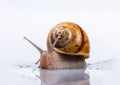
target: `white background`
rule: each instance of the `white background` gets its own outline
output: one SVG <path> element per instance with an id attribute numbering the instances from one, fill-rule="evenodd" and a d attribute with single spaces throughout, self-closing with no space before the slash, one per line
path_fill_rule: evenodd
<path id="1" fill-rule="evenodd" d="M 23 36 L 26 36 L 41 47 L 42 49 L 46 50 L 46 42 L 47 36 L 49 32 L 52 27 L 60 22 L 67 21 L 74 22 L 80 25 L 86 32 L 88 34 L 91 46 L 90 59 L 89 57 L 88 62 L 95 62 L 110 59 L 118 58 L 118 60 L 120 59 L 119 54 L 120 44 L 119 46 L 120 40 L 119 38 L 120 34 L 120 1 L 118 0 L 0 0 L 0 65 L 4 67 L 5 64 L 17 63 L 19 64 L 27 62 L 33 63 L 39 58 L 39 54 L 36 49 L 23 39 Z"/>

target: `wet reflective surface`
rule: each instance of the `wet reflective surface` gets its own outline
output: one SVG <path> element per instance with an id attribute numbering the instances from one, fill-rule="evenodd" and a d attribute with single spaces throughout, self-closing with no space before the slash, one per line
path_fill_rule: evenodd
<path id="1" fill-rule="evenodd" d="M 38 66 L 31 64 L 27 64 L 11 65 L 13 66 L 7 65 L 6 67 L 2 67 L 0 71 L 0 85 L 106 85 L 118 85 L 120 77 L 119 70 L 117 70 L 110 67 L 113 65 L 113 61 L 109 60 L 105 61 L 99 62 L 92 64 L 87 64 L 86 68 L 74 69 L 58 69 L 50 70 L 40 69 L 36 67 Z"/>
<path id="2" fill-rule="evenodd" d="M 40 73 L 40 77 L 39 77 L 41 81 L 41 85 L 90 85 L 89 80 L 89 76 L 86 72 L 85 74 L 85 69 L 68 69 L 60 70 L 62 69 L 56 70 L 42 70 L 41 68 Z"/>

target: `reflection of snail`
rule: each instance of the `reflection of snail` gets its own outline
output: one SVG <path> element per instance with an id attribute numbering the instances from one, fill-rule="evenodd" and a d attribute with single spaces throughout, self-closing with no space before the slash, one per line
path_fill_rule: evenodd
<path id="1" fill-rule="evenodd" d="M 85 59 L 89 57 L 89 51 L 90 47 L 88 38 L 85 32 L 81 27 L 74 23 L 68 22 L 65 22 L 61 23 L 53 27 L 48 36 L 47 40 L 47 44 L 48 50 L 46 51 L 44 51 L 28 39 L 25 36 L 24 39 L 25 39 L 31 43 L 34 47 L 36 47 L 41 54 L 41 58 L 39 59 L 37 63 L 40 62 L 40 67 L 43 68 L 49 69 L 54 68 L 75 68 L 84 67 L 86 63 L 85 64 Z"/>
<path id="2" fill-rule="evenodd" d="M 90 85 L 89 79 L 89 75 L 85 73 L 85 69 L 68 69 L 64 70 L 66 69 L 62 70 L 48 70 L 40 69 L 40 77 L 37 78 L 40 78 L 41 84 L 42 85 Z"/>

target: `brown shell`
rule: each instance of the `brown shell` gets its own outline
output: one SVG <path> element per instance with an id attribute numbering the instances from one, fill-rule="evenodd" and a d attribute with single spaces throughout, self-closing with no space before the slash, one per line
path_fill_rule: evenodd
<path id="1" fill-rule="evenodd" d="M 80 55 L 84 57 L 84 58 L 88 58 L 89 56 L 90 45 L 89 42 L 88 38 L 85 32 L 81 27 L 74 23 L 70 22 L 62 22 L 64 23 L 60 23 L 53 27 L 50 32 L 47 39 L 47 45 L 48 49 L 51 48 L 53 43 L 57 37 L 59 33 L 61 33 L 61 37 L 57 42 L 54 48 L 54 50 L 58 52 L 63 54 L 76 55 Z"/>

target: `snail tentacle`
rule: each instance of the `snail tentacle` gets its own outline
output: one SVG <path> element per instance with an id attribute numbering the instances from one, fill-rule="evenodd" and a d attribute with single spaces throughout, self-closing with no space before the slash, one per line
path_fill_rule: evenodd
<path id="1" fill-rule="evenodd" d="M 39 63 L 41 58 L 39 58 L 35 64 L 38 64 Z"/>
<path id="2" fill-rule="evenodd" d="M 40 53 L 41 55 L 43 51 L 40 47 L 39 47 L 26 37 L 23 37 L 23 38 L 33 45 Z M 35 64 L 38 64 L 40 62 L 40 58 L 39 58 Z"/>
<path id="3" fill-rule="evenodd" d="M 41 55 L 43 51 L 43 50 L 30 40 L 26 37 L 23 37 L 23 38 L 33 45 L 40 53 Z"/>
<path id="4" fill-rule="evenodd" d="M 58 40 L 61 36 L 59 34 L 58 36 L 54 42 L 51 48 L 49 49 L 48 50 L 48 63 L 50 66 L 51 62 L 51 58 L 52 54 L 51 54 Z"/>
<path id="5" fill-rule="evenodd" d="M 61 37 L 59 34 L 58 36 L 53 43 L 51 48 L 48 49 L 48 53 L 49 52 L 53 51 L 54 48 L 57 43 L 57 42 Z"/>

